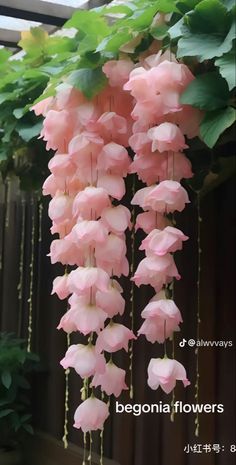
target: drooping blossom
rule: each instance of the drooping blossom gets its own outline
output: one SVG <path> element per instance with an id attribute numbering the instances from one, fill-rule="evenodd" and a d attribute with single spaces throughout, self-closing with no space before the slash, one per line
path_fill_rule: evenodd
<path id="1" fill-rule="evenodd" d="M 99 429 L 102 431 L 105 420 L 109 417 L 109 412 L 108 405 L 104 402 L 100 400 L 93 396 L 91 396 L 80 404 L 78 408 L 76 409 L 74 417 L 74 428 L 81 428 L 84 433 L 91 431 L 95 431 Z"/>
<path id="2" fill-rule="evenodd" d="M 104 323 L 107 318 L 107 314 L 100 308 L 93 304 L 88 303 L 84 304 L 79 303 L 78 305 L 74 305 L 63 315 L 57 329 L 63 329 L 65 332 L 70 333 L 73 331 L 78 331 L 85 335 L 87 335 L 92 332 L 98 332 L 104 327 Z"/>
<path id="3" fill-rule="evenodd" d="M 165 339 L 171 337 L 174 331 L 179 331 L 179 324 L 183 321 L 179 310 L 172 299 L 160 299 L 157 301 L 151 301 L 144 309 L 141 314 L 141 315 L 145 320 L 138 332 L 139 335 L 144 334 L 149 342 L 156 342 L 163 343 Z"/>
<path id="4" fill-rule="evenodd" d="M 71 272 L 68 276 L 68 285 L 71 292 L 75 292 L 79 295 L 87 292 L 93 286 L 97 289 L 102 291 L 106 291 L 109 286 L 109 275 L 101 268 L 89 266 L 90 267 L 79 267 L 75 270 L 71 271 Z"/>
<path id="5" fill-rule="evenodd" d="M 152 388 L 150 389 L 156 390 L 160 386 L 167 395 L 174 389 L 177 379 L 183 382 L 184 387 L 188 386 L 190 383 L 187 378 L 186 371 L 182 364 L 175 360 L 166 357 L 163 359 L 159 358 L 155 359 L 151 359 L 148 368 L 148 385 Z"/>
<path id="6" fill-rule="evenodd" d="M 140 247 L 140 250 L 145 250 L 147 255 L 154 254 L 160 256 L 162 256 L 170 252 L 174 252 L 182 249 L 182 243 L 189 238 L 183 234 L 180 230 L 171 226 L 168 226 L 162 230 L 157 229 L 153 229 L 143 241 Z"/>
<path id="7" fill-rule="evenodd" d="M 70 368 L 74 368 L 77 373 L 83 378 L 88 378 L 96 374 L 101 374 L 105 372 L 106 366 L 105 358 L 103 354 L 97 354 L 95 351 L 95 347 L 91 344 L 85 345 L 79 344 L 69 346 L 64 358 L 60 362 L 64 369 Z"/>
<path id="8" fill-rule="evenodd" d="M 177 269 L 172 254 L 167 254 L 163 256 L 149 256 L 143 259 L 139 264 L 133 278 L 131 278 L 135 283 L 138 287 L 143 284 L 146 285 L 150 284 L 151 286 L 155 288 L 156 292 L 160 291 L 163 285 L 170 282 L 174 277 L 178 280 L 180 276 Z"/>
<path id="9" fill-rule="evenodd" d="M 54 294 L 56 293 L 58 297 L 62 300 L 68 297 L 70 293 L 68 286 L 68 276 L 69 275 L 65 274 L 62 276 L 58 276 L 54 279 L 53 284 L 52 293 L 50 294 Z"/>
<path id="10" fill-rule="evenodd" d="M 108 362 L 105 368 L 105 372 L 101 374 L 97 372 L 94 376 L 92 380 L 91 386 L 98 387 L 96 386 L 101 386 L 102 391 L 103 391 L 108 395 L 115 395 L 115 397 L 119 397 L 122 391 L 128 389 L 128 388 L 125 382 L 126 371 L 118 367 L 112 362 Z"/>
<path id="11" fill-rule="evenodd" d="M 98 353 L 105 351 L 111 353 L 115 352 L 123 348 L 127 351 L 128 349 L 128 344 L 129 340 L 136 339 L 136 338 L 132 331 L 125 326 L 121 324 L 115 323 L 112 322 L 101 331 L 98 335 L 96 343 L 96 349 Z"/>

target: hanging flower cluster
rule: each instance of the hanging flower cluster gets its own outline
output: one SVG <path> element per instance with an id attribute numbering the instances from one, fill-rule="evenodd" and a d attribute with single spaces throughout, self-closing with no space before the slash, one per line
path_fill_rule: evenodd
<path id="1" fill-rule="evenodd" d="M 131 203 L 140 206 L 145 211 L 136 217 L 136 230 L 141 227 L 147 235 L 139 248 L 145 251 L 146 256 L 140 263 L 132 279 L 136 285 L 151 285 L 157 292 L 142 312 L 144 322 L 138 334 L 144 334 L 149 342 L 163 343 L 177 331 L 182 320 L 181 314 L 174 301 L 166 297 L 166 288 L 174 279 L 180 279 L 173 255 L 189 237 L 172 225 L 169 216 L 176 211 L 182 211 L 189 200 L 187 192 L 180 183 L 181 178 L 192 178 L 191 164 L 182 151 L 187 147 L 185 136 L 189 138 L 197 135 L 201 115 L 198 110 L 180 104 L 180 95 L 194 77 L 185 65 L 177 63 L 172 55 L 159 53 L 143 59 L 142 66 L 127 59 L 107 62 L 102 68 L 109 81 L 106 88 L 89 102 L 80 91 L 65 83 L 59 86 L 56 97 L 47 98 L 34 107 L 34 112 L 45 116 L 41 137 L 47 142 L 47 148 L 57 151 L 49 163 L 50 174 L 43 186 L 43 193 L 52 197 L 49 206 L 49 215 L 52 221 L 51 234 L 58 234 L 59 238 L 52 241 L 50 255 L 52 263 L 61 262 L 66 268 L 66 273 L 54 280 L 52 293 L 56 293 L 60 299 L 68 298 L 69 308 L 57 327 L 69 333 L 76 331 L 88 337 L 86 344 L 76 344 L 69 347 L 61 363 L 65 369 L 74 368 L 84 381 L 82 392 L 82 401 L 75 413 L 75 426 L 84 432 L 101 429 L 109 413 L 107 403 L 95 397 L 92 389 L 99 386 L 109 397 L 113 393 L 117 398 L 126 387 L 125 371 L 106 358 L 105 354 L 128 348 L 129 341 L 135 339 L 133 332 L 122 324 L 113 321 L 113 317 L 124 314 L 125 304 L 120 285 L 114 277 L 129 276 L 129 266 L 126 256 L 125 230 L 130 227 L 131 214 L 126 207 L 118 203 L 125 194 L 124 178 L 129 173 L 135 173 L 147 186 L 135 193 Z M 151 359 L 148 369 L 148 384 L 153 390 L 160 386 L 167 394 L 173 389 L 177 380 L 182 380 L 185 386 L 189 384 L 184 367 L 178 361 L 169 359 L 165 353 L 164 359 Z M 135 154 L 132 161 L 127 150 L 130 145 Z M 69 273 L 68 266 L 73 268 Z"/>
<path id="2" fill-rule="evenodd" d="M 104 71 L 109 78 L 109 84 L 95 99 L 88 101 L 77 89 L 65 84 L 59 87 L 56 97 L 43 100 L 34 107 L 35 113 L 45 115 L 41 136 L 47 143 L 47 149 L 57 150 L 49 164 L 50 174 L 43 186 L 43 193 L 52 197 L 49 206 L 49 215 L 52 221 L 51 234 L 57 233 L 59 237 L 51 242 L 50 257 L 52 263 L 61 262 L 67 270 L 63 276 L 59 276 L 54 280 L 52 293 L 56 293 L 60 299 L 68 298 L 69 308 L 59 323 L 58 329 L 63 329 L 67 334 L 76 331 L 89 338 L 85 344 L 76 344 L 69 347 L 60 364 L 66 369 L 72 366 L 84 381 L 82 392 L 82 402 L 76 410 L 74 426 L 86 432 L 103 428 L 104 422 L 109 415 L 108 404 L 94 396 L 93 388 L 98 386 L 109 396 L 113 393 L 117 398 L 126 387 L 125 370 L 115 365 L 111 359 L 106 360 L 106 353 L 111 354 L 122 349 L 128 350 L 128 342 L 135 338 L 133 332 L 122 324 L 113 321 L 113 317 L 124 314 L 125 301 L 122 295 L 122 288 L 113 276 L 129 275 L 129 266 L 126 256 L 125 230 L 130 227 L 130 212 L 125 206 L 117 204 L 125 194 L 125 178 L 132 162 L 126 149 L 131 132 L 132 124 L 131 113 L 133 100 L 122 88 L 133 66 L 132 61 L 123 63 L 116 70 L 116 62 L 104 65 Z M 67 265 L 74 268 L 68 273 Z"/>
<path id="3" fill-rule="evenodd" d="M 144 322 L 139 331 L 139 335 L 143 334 L 152 343 L 164 343 L 167 338 L 171 338 L 174 332 L 179 330 L 179 325 L 182 321 L 181 313 L 172 299 L 167 298 L 165 288 L 175 279 L 181 279 L 176 267 L 173 255 L 177 250 L 181 250 L 183 243 L 189 238 L 181 231 L 172 225 L 169 216 L 176 211 L 181 212 L 189 201 L 187 192 L 180 184 L 181 178 L 192 178 L 191 164 L 182 151 L 188 147 L 185 140 L 185 135 L 189 138 L 197 136 L 201 114 L 191 107 L 180 104 L 180 95 L 186 87 L 194 78 L 187 66 L 176 62 L 174 56 L 167 51 L 163 54 L 159 53 L 145 59 L 140 66 L 131 71 L 128 82 L 124 84 L 124 89 L 130 92 L 136 101 L 131 115 L 135 121 L 132 128 L 133 134 L 130 138 L 129 143 L 135 153 L 133 161 L 129 169 L 130 173 L 137 173 L 140 180 L 148 185 L 136 192 L 131 203 L 139 206 L 145 211 L 137 216 L 136 227 L 144 230 L 147 236 L 142 242 L 140 249 L 145 251 L 145 258 L 140 262 L 132 279 L 137 286 L 144 285 L 151 285 L 157 292 L 142 312 Z M 177 361 L 168 358 L 166 352 L 164 358 L 151 359 L 148 368 L 148 384 L 152 389 L 156 389 L 160 386 L 167 393 L 174 389 L 177 380 L 182 380 L 185 387 L 189 384 L 184 367 Z"/>

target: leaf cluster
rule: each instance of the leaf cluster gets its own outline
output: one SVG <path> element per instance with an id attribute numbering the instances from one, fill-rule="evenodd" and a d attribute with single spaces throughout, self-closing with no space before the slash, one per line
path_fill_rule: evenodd
<path id="1" fill-rule="evenodd" d="M 30 401 L 30 385 L 28 377 L 39 361 L 38 356 L 32 352 L 28 352 L 24 340 L 14 337 L 14 334 L 8 333 L 1 333 L 0 336 L 0 445 L 4 447 L 8 447 L 13 445 L 15 441 L 19 440 L 23 432 L 34 433 L 31 424 Z"/>

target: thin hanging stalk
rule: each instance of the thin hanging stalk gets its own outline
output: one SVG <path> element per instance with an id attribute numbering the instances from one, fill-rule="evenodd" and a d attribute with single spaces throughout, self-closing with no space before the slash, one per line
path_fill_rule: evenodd
<path id="1" fill-rule="evenodd" d="M 34 201 L 32 196 L 31 200 L 32 220 L 31 241 L 31 248 L 30 269 L 30 277 L 29 292 L 29 296 L 27 301 L 29 304 L 28 325 L 28 332 L 27 347 L 27 351 L 30 352 L 31 350 L 32 338 L 32 334 L 33 312 L 33 295 L 34 273 L 34 260 L 35 238 L 35 220 Z"/>
<path id="2" fill-rule="evenodd" d="M 19 274 L 19 280 L 17 288 L 18 294 L 18 302 L 19 306 L 18 317 L 18 337 L 20 337 L 21 331 L 22 322 L 23 300 L 23 296 L 24 274 L 24 268 L 25 246 L 25 235 L 26 213 L 26 207 L 25 200 L 22 196 L 21 201 L 21 230 L 20 249 L 20 253 Z"/>
<path id="3" fill-rule="evenodd" d="M 131 235 L 131 263 L 130 272 L 132 277 L 134 274 L 134 270 L 135 266 L 134 262 L 135 258 L 135 224 L 136 218 L 135 211 L 135 207 L 132 208 L 131 217 L 132 228 Z M 133 340 L 131 340 L 130 343 L 129 352 L 130 362 L 129 366 L 130 374 L 130 389 L 129 391 L 130 399 L 133 399 L 133 393 L 134 395 L 133 388 Z M 134 294 L 135 284 L 133 280 L 131 283 L 130 299 L 131 305 L 130 315 L 131 321 L 131 327 L 132 333 L 134 330 Z M 135 175 L 133 175 L 132 192 L 132 198 L 135 194 Z"/>
<path id="4" fill-rule="evenodd" d="M 67 368 L 65 371 L 65 406 L 64 429 L 64 434 L 62 440 L 64 445 L 64 449 L 67 449 L 68 447 L 68 422 L 69 402 L 69 379 L 70 369 Z M 70 344 L 70 334 L 67 334 L 67 349 L 69 348 Z"/>
<path id="5" fill-rule="evenodd" d="M 198 192 L 197 197 L 197 226 L 198 235 L 197 239 L 198 249 L 198 266 L 197 289 L 197 312 L 196 316 L 197 322 L 196 335 L 196 339 L 199 340 L 200 336 L 200 325 L 201 321 L 200 312 L 201 296 L 200 292 L 201 268 L 201 225 L 202 217 L 201 219 L 200 200 L 200 195 Z M 197 405 L 199 402 L 199 383 L 200 379 L 199 366 L 199 347 L 197 346 L 195 350 L 196 358 L 196 373 L 195 394 L 195 398 Z M 197 413 L 195 419 L 195 436 L 199 437 L 199 431 L 200 427 L 199 420 L 199 413 Z"/>

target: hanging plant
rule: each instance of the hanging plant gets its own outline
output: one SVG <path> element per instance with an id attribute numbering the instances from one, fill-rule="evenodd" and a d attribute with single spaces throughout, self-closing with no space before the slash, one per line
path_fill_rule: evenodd
<path id="1" fill-rule="evenodd" d="M 161 388 L 168 395 L 179 380 L 186 387 L 190 383 L 185 369 L 174 357 L 174 341 L 172 354 L 167 353 L 167 342 L 181 326 L 183 316 L 174 301 L 174 281 L 181 279 L 173 256 L 188 238 L 175 224 L 174 212 L 182 212 L 189 202 L 189 188 L 198 193 L 198 241 L 199 245 L 197 331 L 199 336 L 200 307 L 200 196 L 233 173 L 232 153 L 233 127 L 235 120 L 234 95 L 234 9 L 231 1 L 205 0 L 192 2 L 168 0 L 150 1 L 137 0 L 124 5 L 108 5 L 94 10 L 77 12 L 63 27 L 64 37 L 49 37 L 37 28 L 23 35 L 20 44 L 26 53 L 22 61 L 10 60 L 5 49 L 2 54 L 3 80 L 0 89 L 1 128 L 1 168 L 3 175 L 14 171 L 22 178 L 32 172 L 24 168 L 30 163 L 44 179 L 43 194 L 50 195 L 49 214 L 52 221 L 51 233 L 59 235 L 52 242 L 49 256 L 52 263 L 60 262 L 66 267 L 65 274 L 54 279 L 53 292 L 61 299 L 68 299 L 68 309 L 57 326 L 68 334 L 77 331 L 85 337 L 85 344 L 70 345 L 61 363 L 65 370 L 73 367 L 83 380 L 80 404 L 75 413 L 75 428 L 81 428 L 85 435 L 90 432 L 89 460 L 91 464 L 91 431 L 102 430 L 109 413 L 109 395 L 118 396 L 128 388 L 124 369 L 113 362 L 112 354 L 121 349 L 130 350 L 130 365 L 131 373 L 130 394 L 133 398 L 132 375 L 132 345 L 136 338 L 133 329 L 134 286 L 149 285 L 154 288 L 154 295 L 142 312 L 144 321 L 138 333 L 152 343 L 163 344 L 162 357 L 152 358 L 148 366 L 148 384 L 151 389 Z M 125 311 L 125 302 L 117 278 L 129 276 L 130 267 L 132 274 L 131 307 L 131 328 L 124 326 L 119 318 Z M 127 175 L 137 176 L 144 186 L 135 193 L 137 184 L 134 180 L 132 205 L 141 207 L 144 211 L 135 217 L 121 202 L 125 194 L 125 181 Z M 49 154 L 49 176 L 30 155 L 29 147 L 42 147 L 44 140 Z M 139 248 L 145 252 L 145 256 L 134 270 L 134 234 L 139 227 L 147 234 Z M 132 228 L 132 262 L 129 266 L 126 256 L 126 230 Z M 19 153 L 27 153 L 22 175 L 18 171 Z M 67 446 L 67 426 L 68 396 L 66 392 L 64 442 Z M 199 388 L 198 355 L 197 353 L 195 397 L 198 402 Z M 72 27 L 75 31 L 74 37 L 66 37 Z M 196 435 L 199 431 L 199 421 L 196 417 Z"/>

